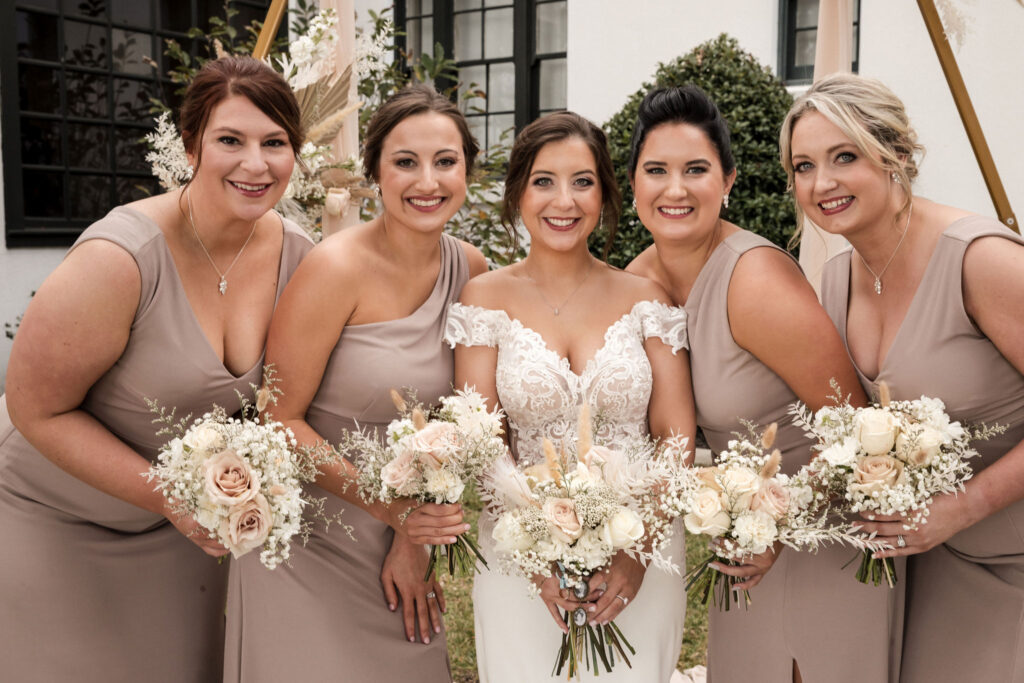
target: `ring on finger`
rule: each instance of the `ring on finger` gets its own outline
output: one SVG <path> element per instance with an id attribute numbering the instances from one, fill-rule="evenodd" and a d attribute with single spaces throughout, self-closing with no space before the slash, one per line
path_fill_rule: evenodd
<path id="1" fill-rule="evenodd" d="M 617 594 L 615 597 L 623 602 L 624 607 L 628 606 L 629 600 L 630 599 L 620 594 Z"/>
<path id="2" fill-rule="evenodd" d="M 907 543 L 903 535 L 898 535 L 897 538 L 897 547 L 901 548 L 905 548 L 907 545 Z"/>
<path id="3" fill-rule="evenodd" d="M 431 592 L 426 593 L 426 598 L 429 599 L 434 598 L 435 600 L 437 596 L 434 591 L 429 591 Z"/>

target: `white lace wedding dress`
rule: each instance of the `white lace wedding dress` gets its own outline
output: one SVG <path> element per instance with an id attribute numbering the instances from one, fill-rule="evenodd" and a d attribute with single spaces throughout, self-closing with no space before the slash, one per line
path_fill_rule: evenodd
<path id="1" fill-rule="evenodd" d="M 445 337 L 450 344 L 497 346 L 496 384 L 499 400 L 508 417 L 511 447 L 521 461 L 533 463 L 543 459 L 541 443 L 544 436 L 556 443 L 575 438 L 579 406 L 586 401 L 595 415 L 595 442 L 610 446 L 623 445 L 648 434 L 647 410 L 653 382 L 651 368 L 643 346 L 645 338 L 658 337 L 676 351 L 687 346 L 685 311 L 655 301 L 640 302 L 606 330 L 603 345 L 579 374 L 573 372 L 567 359 L 556 354 L 535 331 L 508 317 L 504 311 L 454 304 L 449 309 Z M 541 598 L 530 598 L 528 583 L 520 577 L 503 575 L 492 569 L 476 575 L 473 592 L 476 650 L 481 683 L 538 683 L 552 680 L 552 672 L 561 634 Z M 602 669 L 599 680 L 616 682 L 667 683 L 675 670 L 683 634 L 686 599 L 683 578 L 650 567 L 637 596 L 615 620 L 637 652 L 631 657 L 632 669 L 619 661 L 610 676 Z M 684 571 L 685 556 L 682 526 L 677 522 L 672 542 L 664 552 Z M 493 558 L 492 521 L 484 515 L 480 523 L 480 548 L 489 561 Z"/>

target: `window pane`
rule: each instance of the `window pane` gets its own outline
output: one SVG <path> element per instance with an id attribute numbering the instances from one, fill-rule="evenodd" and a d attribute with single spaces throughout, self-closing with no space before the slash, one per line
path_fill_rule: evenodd
<path id="1" fill-rule="evenodd" d="M 567 12 L 565 2 L 537 5 L 537 24 L 536 51 L 540 53 L 563 52 L 567 50 Z"/>
<path id="2" fill-rule="evenodd" d="M 95 219 L 102 217 L 112 208 L 110 196 L 111 178 L 107 176 L 90 176 L 70 175 L 69 180 L 69 191 L 71 207 L 71 216 L 76 218 Z"/>
<path id="3" fill-rule="evenodd" d="M 116 180 L 116 204 L 123 204 L 159 194 L 162 192 L 158 182 L 154 179 L 150 178 L 125 178 L 123 177 Z"/>
<path id="4" fill-rule="evenodd" d="M 813 66 L 814 62 L 816 45 L 816 29 L 797 32 L 795 38 L 794 66 Z"/>
<path id="5" fill-rule="evenodd" d="M 55 61 L 59 60 L 57 24 L 58 17 L 29 12 L 18 11 L 15 16 L 15 37 L 18 57 Z"/>
<path id="6" fill-rule="evenodd" d="M 474 116 L 467 116 L 467 120 L 469 127 L 471 133 L 479 145 L 484 146 L 486 141 L 485 132 L 486 117 L 481 115 Z"/>
<path id="7" fill-rule="evenodd" d="M 58 8 L 58 0 L 26 0 L 19 4 L 24 5 L 30 5 L 34 7 L 56 11 Z"/>
<path id="8" fill-rule="evenodd" d="M 507 6 L 511 6 L 514 4 L 514 0 L 484 0 L 484 7 Z"/>
<path id="9" fill-rule="evenodd" d="M 109 110 L 107 97 L 108 79 L 105 75 L 71 71 L 65 73 L 67 110 L 70 115 L 94 118 L 105 118 L 109 116 Z"/>
<path id="10" fill-rule="evenodd" d="M 406 39 L 406 50 L 415 62 L 419 56 L 423 51 L 422 38 L 420 28 L 421 20 L 417 19 L 407 21 L 405 25 Z"/>
<path id="11" fill-rule="evenodd" d="M 471 90 L 487 90 L 486 73 L 486 65 L 463 67 L 459 68 L 459 90 L 461 110 L 465 113 L 484 111 L 487 105 L 484 99 L 477 97 L 471 97 L 463 100 L 463 94 Z"/>
<path id="12" fill-rule="evenodd" d="M 143 138 L 147 130 L 138 128 L 118 127 L 115 130 L 115 163 L 118 170 L 126 170 L 146 172 L 150 171 L 150 165 L 146 162 L 145 157 L 149 150 Z"/>
<path id="13" fill-rule="evenodd" d="M 490 68 L 490 76 L 486 91 L 488 96 L 487 103 L 487 108 L 489 112 L 514 111 L 515 105 L 515 73 L 514 64 L 510 62 L 493 64 Z"/>
<path id="14" fill-rule="evenodd" d="M 19 64 L 19 106 L 22 111 L 32 111 L 44 113 L 61 113 L 60 100 L 59 74 L 57 69 L 25 64 Z"/>
<path id="15" fill-rule="evenodd" d="M 514 128 L 514 114 L 488 115 L 488 127 L 487 146 L 491 147 L 502 142 L 510 143 L 512 139 L 512 131 Z M 502 135 L 507 131 L 509 131 L 507 135 Z"/>
<path id="16" fill-rule="evenodd" d="M 116 78 L 113 85 L 114 93 L 114 115 L 116 119 L 137 122 L 141 122 L 148 117 L 151 105 L 149 101 L 151 83 L 141 81 Z"/>
<path id="17" fill-rule="evenodd" d="M 454 29 L 454 59 L 462 61 L 481 59 L 482 28 L 481 23 L 481 15 L 478 11 L 456 15 Z"/>
<path id="18" fill-rule="evenodd" d="M 65 43 L 64 58 L 67 63 L 96 68 L 107 68 L 107 35 L 105 27 L 92 24 L 70 21 L 64 21 Z"/>
<path id="19" fill-rule="evenodd" d="M 567 72 L 566 67 L 566 59 L 543 60 L 540 69 L 540 89 L 539 106 L 540 110 L 562 109 L 566 107 Z"/>
<path id="20" fill-rule="evenodd" d="M 796 24 L 795 28 L 816 27 L 818 22 L 819 0 L 796 0 Z"/>
<path id="21" fill-rule="evenodd" d="M 108 142 L 108 128 L 104 126 L 68 123 L 68 166 L 96 170 L 108 170 L 110 166 Z"/>
<path id="22" fill-rule="evenodd" d="M 490 10 L 485 12 L 485 39 L 484 52 L 486 58 L 512 57 L 513 53 L 513 9 Z"/>
<path id="23" fill-rule="evenodd" d="M 61 146 L 61 125 L 59 121 L 40 120 L 28 118 L 23 118 L 21 123 L 22 163 L 26 164 L 51 165 L 58 166 L 62 165 Z"/>
<path id="24" fill-rule="evenodd" d="M 152 75 L 152 68 L 143 61 L 143 57 L 153 54 L 151 34 L 128 31 L 120 29 L 112 29 L 112 51 L 113 67 L 115 71 L 139 75 Z"/>
<path id="25" fill-rule="evenodd" d="M 454 4 L 454 8 L 456 11 L 466 9 L 472 9 L 481 7 L 481 0 L 455 0 Z"/>
<path id="26" fill-rule="evenodd" d="M 107 4 L 106 0 L 62 0 L 62 3 L 65 15 L 76 15 L 99 18 L 106 16 L 106 12 Z"/>
<path id="27" fill-rule="evenodd" d="M 130 24 L 144 28 L 152 27 L 151 4 L 149 0 L 111 0 L 111 18 L 114 23 Z M 188 3 L 176 2 L 160 2 L 159 4 L 184 4 L 187 8 Z"/>
<path id="28" fill-rule="evenodd" d="M 59 172 L 31 170 L 23 170 L 23 198 L 26 217 L 63 218 L 65 213 L 64 206 L 63 173 Z"/>
<path id="29" fill-rule="evenodd" d="M 422 21 L 422 51 L 427 53 L 433 56 L 434 52 L 433 23 L 429 18 Z"/>
<path id="30" fill-rule="evenodd" d="M 192 21 L 189 3 L 169 1 L 158 2 L 159 14 L 159 26 L 166 30 L 184 33 L 192 25 Z"/>

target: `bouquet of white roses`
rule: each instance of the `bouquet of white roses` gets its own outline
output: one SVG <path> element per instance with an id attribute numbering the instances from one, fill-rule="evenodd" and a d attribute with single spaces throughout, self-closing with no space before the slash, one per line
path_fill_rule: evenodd
<path id="1" fill-rule="evenodd" d="M 685 488 L 685 526 L 690 533 L 720 538 L 717 549 L 688 572 L 687 591 L 706 605 L 711 599 L 721 609 L 730 610 L 733 586 L 740 580 L 712 568 L 709 563 L 734 564 L 744 556 L 765 553 L 778 542 L 799 550 L 816 550 L 821 543 L 846 541 L 862 547 L 867 543 L 852 534 L 849 526 L 831 524 L 828 520 L 829 500 L 823 493 L 815 491 L 804 473 L 792 477 L 780 473 L 781 453 L 776 449 L 770 452 L 778 427 L 774 423 L 758 438 L 748 438 L 731 440 L 712 466 L 692 469 Z M 750 603 L 749 594 L 743 591 L 744 606 Z"/>
<path id="2" fill-rule="evenodd" d="M 659 551 L 669 542 L 672 520 L 683 511 L 679 487 L 685 469 L 685 439 L 673 439 L 661 449 L 646 441 L 629 450 L 615 450 L 592 444 L 588 407 L 581 409 L 579 440 L 575 454 L 557 450 L 549 441 L 544 440 L 545 462 L 520 469 L 508 457 L 495 462 L 482 481 L 483 495 L 497 520 L 492 534 L 502 571 L 521 575 L 529 581 L 537 575 L 558 577 L 562 588 L 572 589 L 579 600 L 589 593 L 587 582 L 591 574 L 608 565 L 619 550 L 668 571 L 680 571 Z M 598 671 L 599 662 L 610 672 L 617 654 L 630 666 L 626 650 L 636 653 L 615 622 L 596 628 L 587 624 L 586 611 L 578 609 L 564 615 L 570 633 L 563 635 L 554 670 L 557 676 L 568 662 L 568 676 L 579 676 L 581 664 Z"/>
<path id="3" fill-rule="evenodd" d="M 157 416 L 153 422 L 165 425 L 157 432 L 174 436 L 160 451 L 156 461 L 145 475 L 170 502 L 173 512 L 191 516 L 237 558 L 256 548 L 262 548 L 260 559 L 270 570 L 289 558 L 291 538 L 306 531 L 302 517 L 303 507 L 310 502 L 303 499 L 301 483 L 315 480 L 316 464 L 298 455 L 294 436 L 277 422 L 262 420 L 261 415 L 268 403 L 277 402 L 272 367 L 264 372 L 264 386 L 257 391 L 255 404 L 239 394 L 242 418 L 230 417 L 219 405 L 189 425 L 189 416 L 176 421 L 173 408 L 169 413 L 154 401 L 147 399 L 147 404 Z"/>
<path id="4" fill-rule="evenodd" d="M 386 440 L 382 443 L 377 435 L 354 431 L 347 433 L 339 447 L 341 453 L 357 464 L 359 490 L 364 500 L 388 503 L 398 498 L 411 498 L 418 501 L 442 504 L 459 502 L 467 484 L 475 480 L 491 462 L 506 452 L 501 423 L 503 415 L 499 408 L 489 412 L 482 395 L 467 387 L 441 399 L 440 407 L 428 417 L 419 405 L 410 407 L 396 391 L 392 390 L 392 398 L 402 416 L 388 424 Z M 441 556 L 445 557 L 449 575 L 470 574 L 476 570 L 476 560 L 487 563 L 468 534 L 460 534 L 452 546 L 431 546 L 430 559 L 425 579 L 429 578 Z"/>
<path id="5" fill-rule="evenodd" d="M 892 401 L 884 381 L 880 386 L 880 402 L 865 408 L 855 408 L 843 397 L 837 384 L 833 381 L 835 405 L 823 407 L 813 414 L 799 402 L 791 408 L 795 421 L 817 440 L 817 456 L 807 468 L 808 476 L 816 486 L 843 500 L 847 510 L 854 513 L 868 512 L 880 515 L 901 515 L 909 521 L 912 528 L 927 521 L 928 507 L 934 496 L 963 490 L 964 484 L 974 474 L 967 460 L 978 454 L 969 443 L 974 439 L 986 439 L 1003 431 L 1002 426 L 970 429 L 950 419 L 941 400 L 924 396 L 913 401 Z M 857 575 L 858 580 L 879 585 L 884 578 L 890 588 L 896 581 L 892 559 L 876 560 L 865 549 Z"/>

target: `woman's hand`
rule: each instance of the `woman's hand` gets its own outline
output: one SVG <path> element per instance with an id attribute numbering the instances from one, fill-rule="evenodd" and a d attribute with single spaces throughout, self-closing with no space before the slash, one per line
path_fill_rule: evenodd
<path id="1" fill-rule="evenodd" d="M 710 567 L 724 574 L 745 580 L 733 585 L 733 589 L 748 591 L 760 582 L 777 560 L 782 548 L 781 544 L 777 543 L 762 554 L 754 555 L 747 555 L 740 559 L 738 564 L 731 565 L 715 562 L 709 563 Z M 713 548 L 717 553 L 719 549 L 719 542 L 717 538 L 712 543 Z"/>
<path id="2" fill-rule="evenodd" d="M 443 625 L 441 614 L 445 612 L 445 600 L 441 586 L 433 573 L 427 581 L 423 580 L 429 560 L 429 554 L 422 544 L 413 543 L 396 533 L 391 548 L 384 561 L 381 573 L 381 580 L 388 607 L 393 612 L 401 602 L 406 637 L 411 642 L 415 642 L 417 625 L 423 644 L 429 644 L 431 632 L 439 635 Z"/>
<path id="3" fill-rule="evenodd" d="M 451 504 L 419 503 L 411 499 L 401 498 L 393 501 L 386 506 L 387 522 L 395 531 L 396 535 L 400 535 L 413 544 L 426 545 L 447 545 L 457 542 L 455 537 L 471 529 L 470 524 L 464 523 L 462 510 L 460 504 Z"/>
<path id="4" fill-rule="evenodd" d="M 616 618 L 638 594 L 646 572 L 646 566 L 620 550 L 606 569 L 593 575 L 589 582 L 591 593 L 587 598 L 596 600 L 596 608 L 590 618 L 590 623 L 604 625 Z M 605 585 L 603 590 L 598 587 Z"/>
<path id="5" fill-rule="evenodd" d="M 560 589 L 560 581 L 554 576 L 535 575 L 533 581 L 540 591 L 540 595 L 556 623 L 563 632 L 567 634 L 569 630 L 563 618 L 560 610 L 571 612 L 576 609 L 581 607 L 587 611 L 588 615 L 593 614 L 596 608 L 593 603 L 576 599 L 571 589 Z"/>
<path id="6" fill-rule="evenodd" d="M 191 515 L 180 515 L 171 510 L 169 501 L 164 507 L 162 513 L 178 531 L 209 555 L 213 557 L 222 557 L 228 554 L 229 550 L 211 536 L 209 531 L 204 527 Z"/>
<path id="7" fill-rule="evenodd" d="M 928 509 L 929 515 L 914 529 L 909 521 L 902 516 L 864 515 L 866 521 L 860 522 L 861 530 L 867 534 L 876 533 L 875 539 L 887 542 L 891 549 L 874 552 L 873 557 L 879 559 L 911 555 L 925 552 L 944 542 L 969 525 L 969 517 L 962 508 L 963 495 L 945 494 L 934 498 Z"/>

